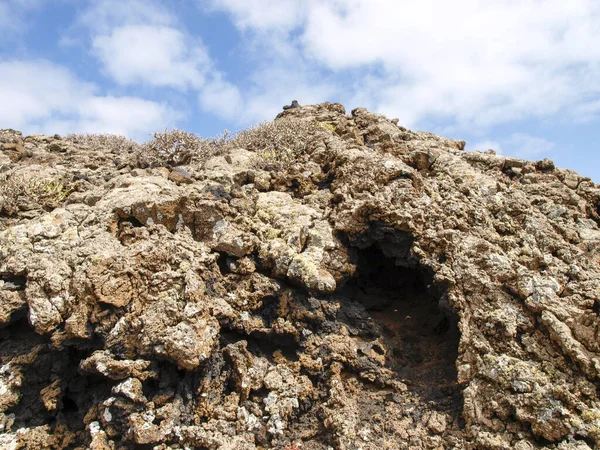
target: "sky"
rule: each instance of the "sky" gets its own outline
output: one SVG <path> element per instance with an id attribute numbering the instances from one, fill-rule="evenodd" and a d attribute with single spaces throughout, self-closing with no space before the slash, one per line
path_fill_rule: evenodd
<path id="1" fill-rule="evenodd" d="M 342 103 L 348 112 L 359 105 L 400 120 L 400 125 L 467 141 L 467 150 L 495 150 L 500 154 L 535 160 L 550 158 L 560 167 L 570 168 L 600 183 L 600 2 L 593 0 L 433 0 L 173 0 L 0 0 L 0 128 L 14 128 L 26 134 L 119 133 L 141 142 L 150 139 L 153 132 L 177 127 L 208 137 L 226 130 L 235 131 L 272 118 L 293 99 L 305 105 L 327 101 Z"/>

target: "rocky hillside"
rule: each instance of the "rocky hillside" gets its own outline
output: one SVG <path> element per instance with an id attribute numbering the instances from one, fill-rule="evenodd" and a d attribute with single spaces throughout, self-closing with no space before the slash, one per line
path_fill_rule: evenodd
<path id="1" fill-rule="evenodd" d="M 236 135 L 207 140 L 179 131 L 162 133 L 146 146 L 107 136 L 24 136 L 10 129 L 0 133 L 0 449 L 344 449 L 600 449 L 600 187 L 573 172 L 556 168 L 550 160 L 532 162 L 486 153 L 464 152 L 465 143 L 406 129 L 383 116 L 358 108 L 347 115 L 341 104 L 325 104 L 287 109 L 274 121 Z"/>

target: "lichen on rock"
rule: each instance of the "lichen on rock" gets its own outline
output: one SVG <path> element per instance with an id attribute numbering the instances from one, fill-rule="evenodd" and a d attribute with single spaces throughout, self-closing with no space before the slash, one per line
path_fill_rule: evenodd
<path id="1" fill-rule="evenodd" d="M 0 192 L 0 447 L 11 449 L 249 449 L 270 448 L 293 449 L 441 449 L 583 449 L 600 447 L 600 186 L 574 172 L 557 168 L 550 160 L 531 162 L 493 154 L 464 151 L 465 143 L 407 129 L 381 115 L 358 108 L 347 114 L 342 105 L 326 103 L 285 109 L 274 122 L 217 142 L 193 137 L 193 149 L 175 148 L 165 159 L 155 145 L 170 142 L 166 134 L 149 147 L 121 140 L 25 136 L 13 130 L 0 130 L 0 161 L 4 169 Z M 47 180 L 50 195 L 35 195 L 23 180 Z"/>

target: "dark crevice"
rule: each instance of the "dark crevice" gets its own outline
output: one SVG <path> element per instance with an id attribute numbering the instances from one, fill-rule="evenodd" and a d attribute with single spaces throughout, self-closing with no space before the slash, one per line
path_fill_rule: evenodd
<path id="1" fill-rule="evenodd" d="M 130 217 L 123 218 L 119 218 L 118 221 L 118 225 L 120 229 L 125 223 L 129 224 L 133 227 L 136 228 L 145 226 L 138 220 L 138 219 L 132 216 L 128 216 Z"/>
<path id="2" fill-rule="evenodd" d="M 592 219 L 600 228 L 600 201 L 591 207 L 589 204 L 586 207 L 586 212 L 590 219 Z"/>
<path id="3" fill-rule="evenodd" d="M 337 318 L 349 324 L 349 328 L 368 342 L 368 348 L 376 354 L 385 356 L 386 366 L 395 372 L 400 379 L 423 399 L 455 414 L 462 410 L 462 396 L 457 381 L 456 364 L 460 334 L 458 328 L 458 315 L 449 308 L 443 287 L 434 285 L 432 274 L 426 269 L 416 265 L 409 254 L 412 241 L 407 233 L 395 237 L 387 235 L 364 249 L 356 249 L 357 273 L 339 290 L 340 294 L 363 307 L 364 311 L 341 308 L 344 315 Z M 358 242 L 369 242 L 370 238 L 365 237 Z M 365 314 L 371 318 L 368 323 L 364 318 Z"/>
<path id="4" fill-rule="evenodd" d="M 102 377 L 81 372 L 79 368 L 80 362 L 91 354 L 97 348 L 92 348 L 90 343 L 80 348 L 70 346 L 62 349 L 53 348 L 47 337 L 38 335 L 29 325 L 25 317 L 0 330 L 0 358 L 3 362 L 5 358 L 12 360 L 11 369 L 22 376 L 19 389 L 20 395 L 18 401 L 10 406 L 4 413 L 14 415 L 14 422 L 10 429 L 48 425 L 52 428 L 65 426 L 72 432 L 84 431 L 85 427 L 84 418 L 88 411 L 109 395 L 113 383 Z"/>
<path id="5" fill-rule="evenodd" d="M 317 183 L 317 188 L 320 190 L 326 190 L 330 188 L 332 184 L 335 179 L 335 173 L 332 171 L 328 171 L 330 172 L 326 173 L 326 177 L 321 181 Z"/>
<path id="6" fill-rule="evenodd" d="M 27 317 L 28 309 L 24 295 L 25 294 L 21 291 L 19 295 L 23 296 L 23 302 L 24 306 L 12 312 L 8 321 L 0 324 L 0 330 L 4 329 L 11 326 L 16 322 L 20 321 L 23 323 L 28 325 L 28 321 Z"/>
<path id="7" fill-rule="evenodd" d="M 272 333 L 265 333 L 253 332 L 250 336 L 248 344 L 248 348 L 256 354 L 261 354 L 272 362 L 274 359 L 274 354 L 278 353 L 285 357 L 288 361 L 293 362 L 298 360 L 298 352 L 300 347 L 293 336 L 289 335 L 283 335 Z"/>
<path id="8" fill-rule="evenodd" d="M 187 392 L 191 392 L 198 388 L 200 373 L 184 370 L 171 361 L 166 359 L 155 362 L 153 366 L 154 372 L 158 375 L 145 379 L 142 383 L 142 391 L 148 400 L 153 401 L 158 397 L 165 396 L 171 396 L 179 393 L 184 400 L 188 398 Z M 209 360 L 206 364 L 211 364 Z M 210 373 L 210 367 L 207 371 Z"/>
<path id="9" fill-rule="evenodd" d="M 222 275 L 225 275 L 231 273 L 231 270 L 227 261 L 227 260 L 229 256 L 226 252 L 218 252 L 219 256 L 217 260 L 217 264 L 219 268 Z"/>
<path id="10" fill-rule="evenodd" d="M 589 447 L 590 448 L 596 448 L 596 440 L 593 438 L 589 436 L 585 436 L 577 434 L 575 435 L 574 436 L 574 440 L 578 441 L 582 441 L 586 443 Z"/>
<path id="11" fill-rule="evenodd" d="M 411 268 L 416 268 L 419 262 L 412 256 L 411 251 L 414 241 L 411 233 L 407 231 L 398 230 L 382 222 L 374 222 L 369 224 L 368 229 L 363 233 L 357 236 L 350 238 L 341 233 L 337 236 L 346 246 L 360 251 L 375 246 L 380 250 L 384 257 L 395 259 L 395 265 Z"/>
<path id="12" fill-rule="evenodd" d="M 293 337 L 288 335 L 276 335 L 273 333 L 267 333 L 253 332 L 249 335 L 240 330 L 236 330 L 228 324 L 221 324 L 221 337 L 220 339 L 221 347 L 244 340 L 247 341 L 247 350 L 255 356 L 264 357 L 273 362 L 275 352 L 279 353 L 289 361 L 297 361 L 298 357 L 297 353 L 300 347 Z"/>
<path id="13" fill-rule="evenodd" d="M 533 436 L 533 441 L 540 446 L 537 448 L 547 448 L 551 446 L 552 446 L 557 443 L 552 441 L 535 434 L 532 430 L 531 432 Z"/>
<path id="14" fill-rule="evenodd" d="M 271 295 L 263 298 L 262 301 L 262 305 L 255 313 L 259 315 L 263 320 L 265 327 L 271 327 L 273 323 L 277 320 L 279 316 L 280 300 L 277 296 Z"/>
<path id="15" fill-rule="evenodd" d="M 239 331 L 232 328 L 228 325 L 221 324 L 220 337 L 219 342 L 221 348 L 225 348 L 227 345 L 234 344 L 241 341 L 248 341 L 248 336 L 242 332 Z"/>
<path id="16" fill-rule="evenodd" d="M 0 272 L 0 280 L 4 282 L 3 289 L 11 291 L 21 291 L 25 290 L 27 282 L 27 276 L 24 274 L 16 274 L 8 272 Z"/>
<path id="17" fill-rule="evenodd" d="M 291 180 L 291 183 L 290 188 L 294 198 L 302 198 L 304 197 L 304 193 L 303 191 L 301 182 L 297 179 L 295 178 Z"/>
<path id="18" fill-rule="evenodd" d="M 119 218 L 117 222 L 117 230 L 116 235 L 119 241 L 124 245 L 128 245 L 136 239 L 136 235 L 139 233 L 138 229 L 143 227 L 143 224 L 136 218 L 132 216 L 123 218 Z"/>

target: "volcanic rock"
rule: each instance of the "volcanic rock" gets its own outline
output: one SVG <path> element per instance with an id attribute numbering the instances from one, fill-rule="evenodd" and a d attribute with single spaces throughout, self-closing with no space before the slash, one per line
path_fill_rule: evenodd
<path id="1" fill-rule="evenodd" d="M 533 162 L 493 154 L 464 151 L 465 143 L 407 129 L 381 115 L 359 108 L 347 115 L 342 105 L 326 103 L 285 109 L 274 123 L 299 139 L 253 131 L 262 141 L 237 139 L 187 159 L 185 168 L 168 163 L 143 163 L 145 148 L 93 146 L 74 138 L 27 136 L 13 130 L 0 130 L 0 260 L 0 447 L 4 449 L 331 449 L 600 449 L 600 186 L 574 172 L 558 168 L 549 160 Z"/>

